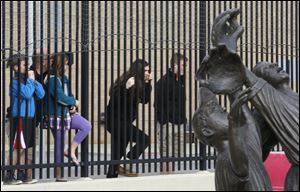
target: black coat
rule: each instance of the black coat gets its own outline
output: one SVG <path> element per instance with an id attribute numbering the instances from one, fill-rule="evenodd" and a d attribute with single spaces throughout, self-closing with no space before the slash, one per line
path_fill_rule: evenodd
<path id="1" fill-rule="evenodd" d="M 187 122 L 185 107 L 185 87 L 184 78 L 180 78 L 176 81 L 176 76 L 170 69 L 167 74 L 162 77 L 156 84 L 155 108 L 156 116 L 159 123 L 163 125 L 167 123 L 171 123 L 179 125 Z"/>
<path id="2" fill-rule="evenodd" d="M 122 127 L 123 123 L 127 125 L 131 123 L 136 119 L 138 111 L 138 105 L 139 103 L 146 104 L 150 101 L 151 91 L 152 87 L 150 83 L 145 83 L 144 90 L 140 96 L 138 98 L 136 90 L 131 90 L 135 88 L 127 89 L 126 90 L 126 85 L 121 86 L 115 88 L 111 90 L 111 97 L 106 111 L 107 115 L 107 122 L 109 132 L 112 126 L 110 125 L 114 124 L 113 127 L 115 127 L 120 122 Z"/>

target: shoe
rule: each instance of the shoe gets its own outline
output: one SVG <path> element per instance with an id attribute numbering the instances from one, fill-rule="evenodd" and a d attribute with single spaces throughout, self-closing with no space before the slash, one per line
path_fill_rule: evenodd
<path id="1" fill-rule="evenodd" d="M 64 153 L 64 156 L 69 159 L 71 163 L 72 163 L 76 166 L 80 166 L 80 162 L 75 155 L 68 156 L 70 155 L 66 153 Z"/>
<path id="2" fill-rule="evenodd" d="M 23 170 L 22 169 L 19 173 L 19 178 L 23 183 L 24 184 L 34 184 L 38 182 L 38 180 L 36 179 L 32 179 L 32 178 L 27 176 L 25 171 Z"/>
<path id="3" fill-rule="evenodd" d="M 3 184 L 6 185 L 19 185 L 24 183 L 20 180 L 17 180 L 13 172 L 13 171 L 11 172 L 7 172 L 7 174 L 3 181 Z"/>
<path id="4" fill-rule="evenodd" d="M 36 179 L 27 179 L 22 181 L 24 185 L 25 184 L 34 184 L 38 182 L 38 180 Z"/>
<path id="5" fill-rule="evenodd" d="M 123 176 L 130 177 L 138 177 L 138 174 L 136 173 L 131 172 L 130 170 L 125 168 L 121 166 L 119 166 L 119 174 Z"/>
<path id="6" fill-rule="evenodd" d="M 56 178 L 55 182 L 68 182 L 68 180 L 67 180 L 62 177 L 58 178 Z"/>

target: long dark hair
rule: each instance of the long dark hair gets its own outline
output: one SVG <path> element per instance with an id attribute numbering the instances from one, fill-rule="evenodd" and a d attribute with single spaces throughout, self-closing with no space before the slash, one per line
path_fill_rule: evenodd
<path id="1" fill-rule="evenodd" d="M 70 65 L 70 57 L 68 52 L 60 52 L 56 54 L 58 55 L 53 54 L 50 58 L 52 62 L 51 64 L 51 68 L 50 73 L 51 75 L 64 76 L 64 71 L 65 73 L 64 67 L 66 61 L 68 61 Z M 56 67 L 55 65 L 56 62 Z"/>
<path id="2" fill-rule="evenodd" d="M 129 78 L 134 77 L 135 79 L 135 84 L 132 88 L 131 90 L 134 91 L 137 89 L 139 94 L 143 89 L 144 75 L 144 68 L 147 66 L 149 66 L 149 63 L 142 59 L 136 59 L 138 60 L 134 61 L 129 70 L 128 70 L 123 74 L 115 81 L 113 85 L 110 89 L 109 94 L 111 96 L 113 90 L 117 88 L 124 87 Z"/>

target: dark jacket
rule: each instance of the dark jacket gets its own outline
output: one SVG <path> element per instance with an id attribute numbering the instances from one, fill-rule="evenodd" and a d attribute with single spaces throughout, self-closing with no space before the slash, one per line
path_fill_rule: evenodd
<path id="1" fill-rule="evenodd" d="M 44 102 L 43 99 L 41 100 L 36 100 L 35 107 L 36 105 L 36 123 L 38 123 L 41 119 L 43 115 L 42 110 Z M 37 73 L 37 70 L 34 64 L 32 66 L 31 64 L 30 70 L 33 70 L 35 73 L 35 80 L 38 81 L 45 89 L 44 85 L 44 81 L 47 76 L 47 72 L 45 72 L 41 75 L 42 74 Z"/>
<path id="2" fill-rule="evenodd" d="M 167 74 L 162 77 L 156 84 L 155 109 L 157 119 L 159 123 L 163 125 L 167 123 L 171 123 L 179 125 L 187 122 L 186 114 L 185 109 L 185 87 L 184 78 L 179 78 L 177 82 L 176 76 L 170 69 Z"/>
<path id="3" fill-rule="evenodd" d="M 136 119 L 138 111 L 138 105 L 139 103 L 146 104 L 150 101 L 151 91 L 152 87 L 150 83 L 145 83 L 145 85 L 143 93 L 138 98 L 135 90 L 130 89 L 126 89 L 126 85 L 120 86 L 119 88 L 117 87 L 111 90 L 111 97 L 106 111 L 107 115 L 107 122 L 109 132 L 111 128 L 111 125 L 113 122 L 115 127 L 116 123 L 117 122 L 121 123 L 121 125 L 125 123 L 127 125 L 131 123 Z"/>

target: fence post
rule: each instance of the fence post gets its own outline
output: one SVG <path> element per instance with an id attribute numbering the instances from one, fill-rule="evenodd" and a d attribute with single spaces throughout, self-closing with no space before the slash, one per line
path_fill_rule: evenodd
<path id="1" fill-rule="evenodd" d="M 89 40 L 89 1 L 82 1 L 82 25 L 81 29 L 82 33 L 81 36 L 82 47 L 81 70 L 81 75 L 82 79 L 81 84 L 81 114 L 84 118 L 88 119 L 89 115 L 88 113 L 89 111 L 89 54 L 88 50 L 89 48 L 88 44 Z M 81 160 L 83 164 L 81 168 L 81 177 L 88 177 L 88 158 L 89 160 L 88 154 L 89 156 L 88 149 L 88 137 L 82 142 L 81 149 Z"/>
<path id="2" fill-rule="evenodd" d="M 202 61 L 206 55 L 206 18 L 206 2 L 208 1 L 200 1 L 200 25 L 199 23 L 200 29 L 200 61 Z M 200 146 L 200 155 L 202 159 L 200 161 L 200 170 L 206 170 L 207 168 L 207 161 L 206 156 L 207 158 L 206 151 L 206 146 L 201 143 Z"/>

